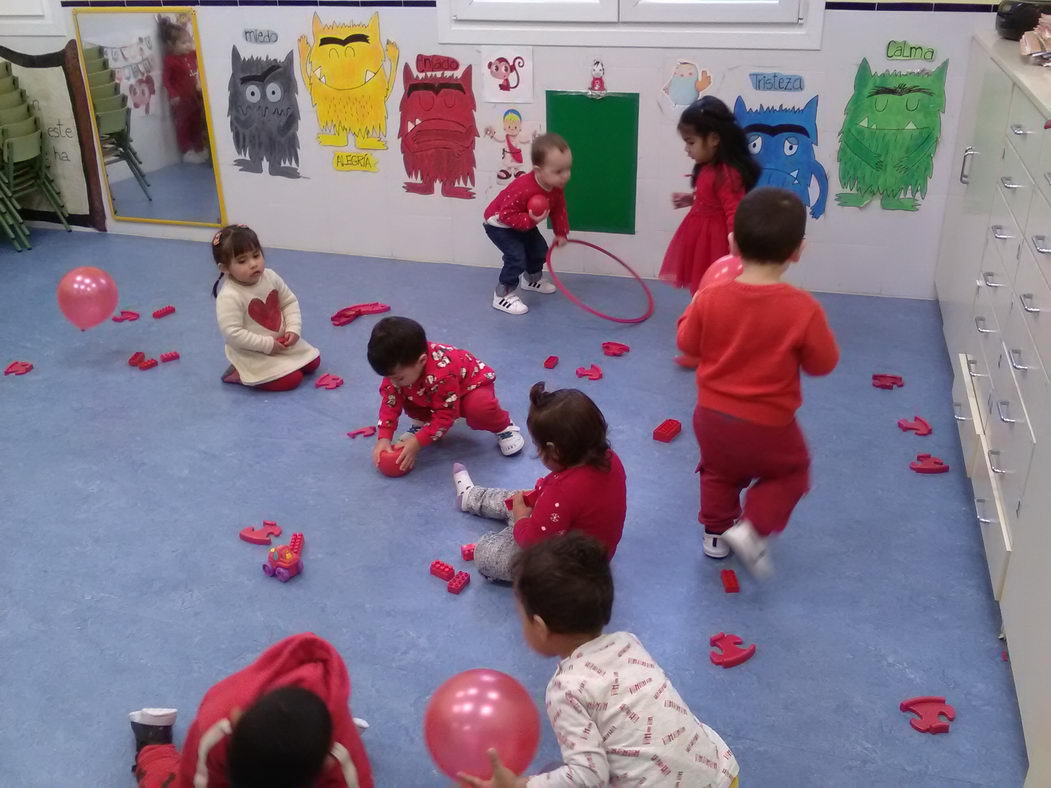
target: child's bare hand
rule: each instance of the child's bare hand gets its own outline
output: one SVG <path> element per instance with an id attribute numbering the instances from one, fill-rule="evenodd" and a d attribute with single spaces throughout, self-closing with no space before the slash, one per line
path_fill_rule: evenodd
<path id="1" fill-rule="evenodd" d="M 391 449 L 391 441 L 388 439 L 382 438 L 384 439 L 378 439 L 372 453 L 372 461 L 375 466 L 378 467 L 382 453 Z"/>
<path id="2" fill-rule="evenodd" d="M 460 772 L 457 777 L 463 785 L 471 786 L 473 788 L 516 788 L 526 785 L 526 780 L 517 776 L 501 762 L 495 749 L 490 749 L 487 754 L 492 764 L 493 776 L 491 780 L 485 780 Z"/>
<path id="3" fill-rule="evenodd" d="M 534 222 L 538 224 L 545 220 L 549 216 L 550 210 L 546 210 L 541 214 L 535 214 L 530 211 L 529 216 Z"/>
<path id="4" fill-rule="evenodd" d="M 674 208 L 681 208 L 688 207 L 693 204 L 694 198 L 693 194 L 686 192 L 688 193 L 672 193 L 672 203 Z"/>
<path id="5" fill-rule="evenodd" d="M 564 236 L 560 236 L 556 235 L 554 240 L 556 247 L 562 247 L 568 243 L 568 239 Z"/>
<path id="6" fill-rule="evenodd" d="M 288 348 L 281 342 L 282 337 L 276 337 L 273 342 L 273 346 L 271 350 L 267 355 L 277 355 L 286 352 Z"/>
<path id="7" fill-rule="evenodd" d="M 415 465 L 416 457 L 421 450 L 422 446 L 416 436 L 411 436 L 402 441 L 399 441 L 398 446 L 401 447 L 401 453 L 399 457 L 399 467 L 406 472 L 412 469 Z"/>
<path id="8" fill-rule="evenodd" d="M 296 344 L 299 340 L 299 335 L 293 332 L 287 332 L 277 339 L 285 348 L 290 348 Z"/>
<path id="9" fill-rule="evenodd" d="M 533 510 L 532 507 L 528 506 L 525 501 L 525 495 L 527 491 L 520 491 L 514 493 L 512 497 L 512 516 L 515 522 L 531 515 Z"/>

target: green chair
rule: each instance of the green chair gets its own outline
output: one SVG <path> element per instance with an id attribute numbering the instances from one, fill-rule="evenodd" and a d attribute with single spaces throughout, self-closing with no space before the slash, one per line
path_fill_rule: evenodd
<path id="1" fill-rule="evenodd" d="M 10 62 L 0 60 L 0 76 L 11 76 L 11 66 Z"/>
<path id="2" fill-rule="evenodd" d="M 119 86 L 114 82 L 109 82 L 107 83 L 90 87 L 90 93 L 93 100 L 97 98 L 115 95 L 119 94 Z"/>
<path id="3" fill-rule="evenodd" d="M 72 231 L 67 219 L 68 212 L 46 166 L 42 132 L 38 130 L 20 137 L 7 138 L 3 139 L 3 164 L 2 187 L 17 198 L 36 191 L 41 192 L 55 211 L 66 230 Z"/>
<path id="4" fill-rule="evenodd" d="M 31 116 L 26 119 L 7 124 L 0 124 L 0 140 L 28 135 L 38 130 L 38 126 L 36 118 Z"/>
<path id="5" fill-rule="evenodd" d="M 27 104 L 25 91 L 18 89 L 0 95 L 0 109 L 8 109 Z"/>
<path id="6" fill-rule="evenodd" d="M 25 103 L 9 109 L 0 109 L 0 125 L 4 125 L 22 120 L 31 117 L 28 106 Z"/>
<path id="7" fill-rule="evenodd" d="M 109 69 L 108 60 L 104 57 L 93 59 L 89 59 L 85 61 L 86 74 L 90 74 Z"/>
<path id="8" fill-rule="evenodd" d="M 112 70 L 110 69 L 102 70 L 88 73 L 88 85 L 92 88 L 115 82 Z"/>
<path id="9" fill-rule="evenodd" d="M 149 191 L 149 183 L 141 166 L 141 159 L 131 144 L 132 140 L 130 132 L 130 108 L 124 108 L 98 113 L 96 117 L 97 128 L 104 155 L 104 163 L 108 165 L 123 161 L 128 167 L 148 200 L 152 201 L 152 196 Z"/>
<path id="10" fill-rule="evenodd" d="M 98 45 L 88 45 L 83 47 L 83 55 L 86 61 L 87 60 L 97 59 L 103 56 L 102 47 Z"/>
<path id="11" fill-rule="evenodd" d="M 11 76 L 8 76 L 0 78 L 0 94 L 5 94 L 18 89 L 18 81 L 17 77 Z"/>
<path id="12" fill-rule="evenodd" d="M 117 109 L 121 109 L 127 106 L 127 97 L 121 94 L 117 95 L 100 98 L 96 98 L 93 102 L 96 113 L 106 112 Z"/>

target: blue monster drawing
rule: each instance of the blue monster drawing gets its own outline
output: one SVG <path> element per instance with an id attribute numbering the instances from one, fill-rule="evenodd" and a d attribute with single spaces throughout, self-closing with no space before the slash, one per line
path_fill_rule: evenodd
<path id="1" fill-rule="evenodd" d="M 811 216 L 816 220 L 824 214 L 828 195 L 828 178 L 824 166 L 816 159 L 815 150 L 818 140 L 816 120 L 819 97 L 814 97 L 802 108 L 761 106 L 757 109 L 747 109 L 743 97 L 738 96 L 734 109 L 735 118 L 744 131 L 749 143 L 750 150 L 763 169 L 756 185 L 781 187 L 794 192 L 807 206 L 811 206 L 810 191 L 811 179 L 817 179 L 819 194 L 810 210 Z"/>

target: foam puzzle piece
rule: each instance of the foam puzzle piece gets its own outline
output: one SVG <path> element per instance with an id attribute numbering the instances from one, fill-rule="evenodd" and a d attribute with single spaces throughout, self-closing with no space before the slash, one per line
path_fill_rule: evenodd
<path id="1" fill-rule="evenodd" d="M 331 323 L 335 326 L 343 326 L 349 324 L 359 317 L 365 315 L 377 314 L 390 311 L 391 306 L 377 302 L 369 302 L 346 307 L 338 311 L 330 317 Z"/>
<path id="2" fill-rule="evenodd" d="M 430 566 L 430 573 L 435 576 L 445 581 L 451 581 L 456 573 L 452 566 L 440 560 L 434 560 Z"/>
<path id="3" fill-rule="evenodd" d="M 4 374 L 5 376 L 13 374 L 17 376 L 25 375 L 35 367 L 32 363 L 23 361 L 12 361 L 5 369 Z"/>
<path id="4" fill-rule="evenodd" d="M 741 664 L 749 660 L 755 653 L 757 647 L 753 644 L 744 649 L 739 648 L 743 641 L 740 637 L 734 634 L 721 632 L 711 637 L 710 644 L 721 651 L 710 651 L 710 659 L 713 664 L 725 668 L 730 668 Z"/>
<path id="5" fill-rule="evenodd" d="M 950 466 L 941 459 L 930 454 L 918 454 L 915 461 L 910 463 L 909 468 L 917 473 L 926 474 L 936 474 L 946 472 L 950 470 Z"/>
<path id="6" fill-rule="evenodd" d="M 955 709 L 950 705 L 946 704 L 945 697 L 937 696 L 921 696 L 902 701 L 898 709 L 903 712 L 912 712 L 918 716 L 910 719 L 910 725 L 917 731 L 922 733 L 937 734 L 949 732 L 950 722 L 955 719 Z"/>
<path id="7" fill-rule="evenodd" d="M 328 373 L 324 373 L 315 383 L 315 388 L 323 388 L 328 390 L 332 390 L 342 386 L 344 382 L 342 378 L 338 376 Z"/>
<path id="8" fill-rule="evenodd" d="M 904 381 L 901 376 L 881 373 L 872 374 L 872 385 L 877 388 L 889 390 L 898 387 L 904 387 Z"/>
<path id="9" fill-rule="evenodd" d="M 554 355 L 550 355 L 544 362 L 543 366 L 547 369 L 553 369 L 558 365 L 559 361 L 559 357 Z"/>
<path id="10" fill-rule="evenodd" d="M 447 589 L 450 593 L 458 595 L 470 582 L 470 577 L 469 573 L 462 571 L 458 571 L 455 575 L 447 584 Z"/>
<path id="11" fill-rule="evenodd" d="M 239 533 L 239 538 L 248 543 L 259 545 L 271 545 L 271 537 L 281 535 L 282 530 L 274 521 L 263 521 L 263 527 L 259 529 L 254 528 L 250 526 L 243 529 Z"/>
<path id="12" fill-rule="evenodd" d="M 602 343 L 603 352 L 606 356 L 617 357 L 624 355 L 630 351 L 630 347 L 628 345 L 618 342 L 608 341 Z"/>
<path id="13" fill-rule="evenodd" d="M 153 318 L 158 319 L 162 318 L 174 313 L 176 311 L 174 306 L 168 305 L 157 310 L 152 313 Z"/>
<path id="14" fill-rule="evenodd" d="M 667 419 L 655 428 L 653 432 L 653 439 L 662 442 L 671 442 L 681 431 L 682 425 L 678 420 L 672 419 Z"/>
<path id="15" fill-rule="evenodd" d="M 180 359 L 180 354 L 176 351 L 171 351 L 166 353 L 162 353 L 160 356 L 160 362 L 165 363 Z"/>
<path id="16" fill-rule="evenodd" d="M 721 579 L 726 593 L 738 593 L 740 590 L 739 582 L 734 570 L 721 570 Z"/>
<path id="17" fill-rule="evenodd" d="M 913 432 L 918 436 L 927 436 L 931 434 L 933 430 L 930 424 L 926 420 L 916 415 L 913 420 L 903 419 L 899 419 L 897 423 L 899 428 L 903 431 L 909 432 Z"/>
<path id="18" fill-rule="evenodd" d="M 370 437 L 376 434 L 377 430 L 377 426 L 369 426 L 357 429 L 356 429 L 347 433 L 348 437 L 355 439 L 360 436 Z"/>
<path id="19" fill-rule="evenodd" d="M 592 381 L 600 379 L 603 377 L 602 369 L 596 364 L 592 364 L 589 368 L 580 367 L 576 369 L 576 376 L 579 378 L 587 378 Z"/>
<path id="20" fill-rule="evenodd" d="M 116 322 L 119 323 L 127 321 L 135 321 L 140 318 L 140 314 L 137 312 L 129 310 L 121 310 L 120 314 L 115 315 L 111 318 L 112 322 Z"/>

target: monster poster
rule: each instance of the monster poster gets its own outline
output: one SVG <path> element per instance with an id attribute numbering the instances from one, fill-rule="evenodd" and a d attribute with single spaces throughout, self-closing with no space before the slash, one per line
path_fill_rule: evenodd
<path id="1" fill-rule="evenodd" d="M 817 158 L 818 131 L 817 126 L 818 96 L 814 96 L 803 107 L 769 106 L 760 105 L 752 110 L 747 107 L 743 97 L 738 96 L 734 108 L 735 118 L 745 133 L 750 151 L 763 169 L 756 185 L 781 187 L 794 192 L 809 209 L 812 218 L 818 219 L 825 213 L 828 195 L 828 179 L 826 170 Z M 812 183 L 815 187 L 816 196 L 812 197 Z"/>
<path id="2" fill-rule="evenodd" d="M 400 122 L 398 131 L 406 174 L 409 179 L 402 185 L 406 192 L 430 196 L 439 182 L 442 196 L 461 199 L 474 199 L 476 139 L 479 135 L 475 121 L 476 104 L 472 85 L 472 66 L 468 65 L 458 76 L 460 65 L 454 58 L 438 55 L 417 55 L 415 74 L 407 62 L 403 70 L 404 93 L 400 103 Z"/>
<path id="3" fill-rule="evenodd" d="M 946 59 L 936 70 L 872 72 L 867 60 L 863 59 L 856 73 L 853 94 L 845 108 L 838 155 L 840 184 L 844 190 L 835 197 L 840 206 L 862 208 L 878 197 L 882 209 L 916 211 L 927 192 L 941 130 L 941 117 L 945 107 L 945 81 L 948 64 Z"/>
<path id="4" fill-rule="evenodd" d="M 533 76 L 534 64 L 532 47 L 501 47 L 481 47 L 482 84 L 483 88 L 482 95 L 487 102 L 502 103 L 527 103 L 533 101 Z"/>
<path id="5" fill-rule="evenodd" d="M 337 22 L 324 25 L 315 12 L 312 24 L 312 41 L 305 36 L 299 38 L 300 65 L 304 84 L 314 106 L 320 131 L 316 138 L 321 145 L 339 148 L 351 147 L 366 153 L 347 155 L 347 151 L 334 151 L 333 162 L 336 169 L 376 170 L 376 159 L 369 151 L 387 149 L 387 100 L 393 88 L 399 59 L 399 48 L 392 40 L 382 40 L 378 13 L 374 13 L 367 24 Z"/>
<path id="6" fill-rule="evenodd" d="M 234 163 L 243 172 L 261 173 L 266 160 L 268 174 L 291 178 L 298 178 L 299 150 L 298 128 L 300 119 L 293 62 L 293 52 L 289 51 L 283 60 L 267 57 L 251 57 L 243 58 L 235 45 L 232 49 L 232 69 L 229 84 L 229 103 L 228 112 L 235 150 L 239 157 Z"/>

